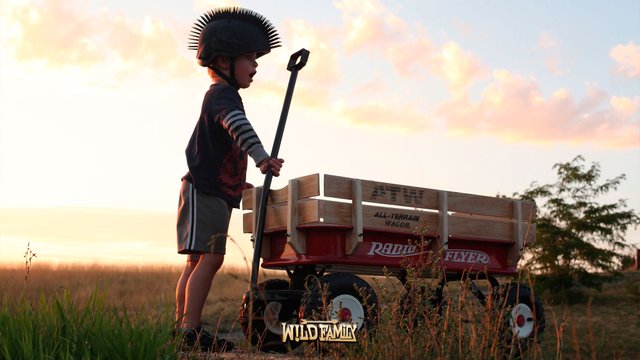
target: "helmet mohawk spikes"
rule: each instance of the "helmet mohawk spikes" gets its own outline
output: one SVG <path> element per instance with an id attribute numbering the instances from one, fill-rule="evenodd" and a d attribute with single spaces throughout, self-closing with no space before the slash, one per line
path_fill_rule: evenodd
<path id="1" fill-rule="evenodd" d="M 190 32 L 188 44 L 189 49 L 198 51 L 198 60 L 207 62 L 201 55 L 211 57 L 220 54 L 235 56 L 241 55 L 240 51 L 251 52 L 257 52 L 261 55 L 268 53 L 271 49 L 281 46 L 279 36 L 276 29 L 270 21 L 260 14 L 252 10 L 236 7 L 224 7 L 207 11 L 195 22 Z M 203 53 L 203 47 L 211 47 Z"/>

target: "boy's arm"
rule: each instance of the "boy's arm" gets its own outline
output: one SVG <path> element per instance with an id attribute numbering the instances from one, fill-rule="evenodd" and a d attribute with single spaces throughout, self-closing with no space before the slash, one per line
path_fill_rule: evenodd
<path id="1" fill-rule="evenodd" d="M 238 146 L 254 160 L 257 166 L 269 157 L 256 133 L 244 113 L 240 110 L 234 110 L 225 116 L 222 120 L 222 125 L 232 137 Z"/>

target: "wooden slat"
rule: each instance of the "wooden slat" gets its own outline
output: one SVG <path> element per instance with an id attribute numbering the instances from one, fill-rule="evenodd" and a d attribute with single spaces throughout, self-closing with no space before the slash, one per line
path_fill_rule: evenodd
<path id="1" fill-rule="evenodd" d="M 298 181 L 298 199 L 303 199 L 320 195 L 319 174 L 313 174 L 294 179 Z M 284 203 L 288 202 L 288 186 L 283 187 L 285 188 L 270 191 L 267 203 L 270 205 Z M 247 210 L 254 210 L 253 201 L 253 194 L 252 189 L 247 189 L 243 191 L 242 205 L 242 209 Z"/>
<path id="2" fill-rule="evenodd" d="M 298 211 L 299 213 L 298 218 L 299 220 L 298 225 L 320 222 L 321 215 L 319 206 L 322 200 L 314 199 L 305 199 L 298 202 Z"/>
<path id="3" fill-rule="evenodd" d="M 450 237 L 497 241 L 508 243 L 513 243 L 513 226 L 512 222 L 482 219 L 465 216 L 457 216 L 454 214 L 449 217 L 449 235 Z"/>
<path id="4" fill-rule="evenodd" d="M 409 235 L 416 234 L 418 227 L 424 228 L 425 233 L 420 235 L 435 235 L 438 231 L 438 213 L 417 210 L 399 209 L 389 208 L 374 206 L 364 206 L 363 211 L 364 215 L 363 220 L 363 227 L 369 229 L 387 230 L 397 232 L 405 232 Z"/>
<path id="5" fill-rule="evenodd" d="M 438 213 L 425 211 L 386 207 L 370 205 L 363 205 L 363 228 L 369 229 L 390 231 L 397 232 L 405 232 L 409 235 L 415 234 L 416 230 L 419 226 L 426 228 L 427 234 L 422 235 L 432 235 L 437 233 L 438 223 Z M 331 201 L 322 201 L 321 204 L 322 213 L 324 218 L 324 224 L 331 224 L 341 226 L 351 226 L 351 219 L 352 205 L 348 203 L 335 202 Z"/>
<path id="6" fill-rule="evenodd" d="M 320 216 L 325 224 L 331 224 L 343 226 L 352 226 L 352 205 L 349 203 L 343 203 L 331 201 L 322 200 L 319 207 L 320 209 Z"/>
<path id="7" fill-rule="evenodd" d="M 352 210 L 352 230 L 346 240 L 345 249 L 346 254 L 349 255 L 353 253 L 360 245 L 363 241 L 363 218 L 362 189 L 361 180 L 354 178 L 352 186 L 353 193 Z"/>
<path id="8" fill-rule="evenodd" d="M 534 223 L 526 223 L 522 225 L 525 229 L 524 232 L 525 236 L 524 238 L 525 246 L 534 242 L 535 242 L 536 238 L 536 224 Z"/>
<path id="9" fill-rule="evenodd" d="M 438 226 L 438 213 L 419 210 L 401 209 L 370 205 L 364 205 L 363 210 L 363 228 L 403 232 L 414 234 L 418 226 L 426 227 L 428 235 L 436 234 Z M 323 220 L 322 225 L 334 225 L 348 227 L 352 227 L 352 205 L 348 203 L 314 199 L 308 199 L 299 201 L 298 206 L 299 225 L 314 223 L 319 223 L 321 217 Z M 287 228 L 287 208 L 283 205 L 269 206 L 267 211 L 265 228 L 267 231 Z M 253 229 L 253 218 L 251 212 L 243 214 L 243 230 L 249 234 Z"/>
<path id="10" fill-rule="evenodd" d="M 243 220 L 243 233 L 254 233 L 253 225 L 254 223 L 253 214 L 255 213 L 251 212 L 247 212 L 249 213 L 244 213 L 242 214 Z"/>
<path id="11" fill-rule="evenodd" d="M 285 204 L 274 205 L 268 206 L 265 219 L 265 231 L 270 231 L 280 229 L 287 229 L 288 214 L 287 205 Z M 316 199 L 303 199 L 298 202 L 298 225 L 312 223 L 320 221 L 320 213 L 318 208 L 320 200 Z M 243 214 L 243 230 L 245 233 L 249 233 L 253 232 L 254 214 L 256 212 L 247 212 Z"/>
<path id="12" fill-rule="evenodd" d="M 536 226 L 535 222 L 536 218 L 536 213 L 537 209 L 534 202 L 530 201 L 523 201 L 522 207 L 523 209 L 523 227 L 525 228 L 524 233 L 524 242 L 525 246 L 528 244 L 533 243 L 536 239 Z"/>
<path id="13" fill-rule="evenodd" d="M 513 217 L 513 200 L 511 199 L 485 196 L 452 192 L 448 192 L 448 205 L 449 211 L 481 215 L 511 218 Z"/>
<path id="14" fill-rule="evenodd" d="M 287 232 L 288 236 L 287 243 L 293 248 L 297 254 L 306 254 L 306 237 L 304 232 L 298 231 L 297 226 L 299 222 L 299 215 L 298 198 L 299 184 L 297 179 L 291 179 L 288 184 L 289 195 L 288 196 L 289 200 L 287 203 Z"/>
<path id="15" fill-rule="evenodd" d="M 418 225 L 425 226 L 429 229 L 436 229 L 440 226 L 438 213 L 418 210 L 398 209 L 378 206 L 364 205 L 363 210 L 363 228 L 384 230 L 414 234 Z M 449 236 L 476 239 L 493 239 L 497 241 L 512 242 L 513 226 L 512 222 L 481 218 L 476 218 L 468 216 L 458 216 L 454 215 L 448 217 L 449 227 Z M 325 225 L 352 226 L 352 205 L 348 203 L 337 202 L 314 199 L 301 200 L 298 207 L 300 225 L 316 222 L 322 217 Z M 287 208 L 283 204 L 269 207 L 266 217 L 265 230 L 287 229 Z M 252 232 L 252 220 L 251 213 L 244 213 L 244 232 Z"/>
<path id="16" fill-rule="evenodd" d="M 362 180 L 362 201 L 369 202 L 411 207 L 430 209 L 437 209 L 438 191 L 430 189 L 408 186 L 379 182 Z M 344 199 L 352 199 L 351 178 L 329 175 L 324 175 L 324 195 L 328 197 L 332 197 Z"/>
<path id="17" fill-rule="evenodd" d="M 522 201 L 523 220 L 526 222 L 530 221 L 535 220 L 536 214 L 536 206 L 535 202 L 531 201 Z"/>
<path id="18" fill-rule="evenodd" d="M 362 180 L 362 187 L 363 201 L 391 205 L 439 210 L 439 190 L 372 181 Z M 447 192 L 448 211 L 479 215 L 509 218 L 513 218 L 513 207 L 514 199 L 453 192 Z M 351 178 L 329 175 L 324 175 L 324 196 L 352 200 Z M 535 206 L 532 202 L 523 202 L 523 214 L 529 214 Z"/>
<path id="19" fill-rule="evenodd" d="M 516 266 L 520 258 L 522 251 L 524 247 L 524 232 L 523 225 L 522 202 L 519 200 L 513 200 L 513 229 L 512 234 L 514 243 L 509 249 L 507 253 L 507 266 Z"/>
<path id="20" fill-rule="evenodd" d="M 259 204 L 261 200 L 261 196 L 263 188 L 262 187 L 258 187 L 256 188 L 250 189 L 252 197 L 250 200 L 250 204 L 251 203 L 253 208 L 257 209 L 259 208 Z M 258 217 L 259 213 L 258 211 L 254 211 L 252 215 L 252 229 L 250 232 L 254 233 L 253 234 L 257 233 L 256 228 L 258 221 Z"/>
<path id="21" fill-rule="evenodd" d="M 436 251 L 440 251 L 448 249 L 449 233 L 449 214 L 448 210 L 449 206 L 448 199 L 448 192 L 444 191 L 440 191 L 438 195 L 438 204 L 439 209 L 438 214 L 438 228 L 437 247 Z"/>

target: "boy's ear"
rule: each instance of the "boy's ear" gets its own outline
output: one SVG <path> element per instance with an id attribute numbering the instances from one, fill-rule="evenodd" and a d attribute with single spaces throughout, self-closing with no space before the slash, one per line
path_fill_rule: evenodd
<path id="1" fill-rule="evenodd" d="M 228 56 L 220 55 L 216 55 L 213 60 L 213 64 L 214 64 L 219 68 L 223 70 L 228 70 L 230 67 L 230 59 Z"/>

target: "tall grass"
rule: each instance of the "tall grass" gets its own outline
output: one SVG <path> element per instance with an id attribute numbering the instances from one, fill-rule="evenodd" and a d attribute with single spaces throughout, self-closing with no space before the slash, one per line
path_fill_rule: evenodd
<path id="1" fill-rule="evenodd" d="M 371 331 L 359 333 L 358 344 L 343 344 L 319 343 L 298 351 L 306 356 L 339 359 L 574 359 L 640 359 L 640 308 L 637 302 L 640 274 L 636 273 L 627 274 L 622 282 L 611 284 L 601 292 L 587 292 L 590 299 L 587 303 L 568 305 L 547 303 L 543 301 L 546 318 L 546 330 L 525 349 L 503 324 L 510 309 L 496 304 L 490 296 L 483 306 L 470 291 L 468 280 L 447 284 L 443 295 L 444 301 L 439 305 L 432 304 L 429 300 L 438 282 L 418 276 L 426 272 L 438 277 L 438 269 L 409 269 L 408 286 L 404 286 L 393 277 L 366 278 L 372 284 L 380 300 L 377 327 Z M 518 281 L 533 289 L 533 278 L 523 274 Z M 490 293 L 488 281 L 475 281 L 485 294 Z M 501 278 L 499 283 L 505 283 L 514 279 Z"/>
<path id="2" fill-rule="evenodd" d="M 10 305 L 5 301 L 0 312 L 0 357 L 7 359 L 161 359 L 176 358 L 176 350 L 169 336 L 172 326 L 171 311 L 159 312 L 153 309 L 132 313 L 125 308 L 105 304 L 103 290 L 97 288 L 89 297 L 84 305 L 79 305 L 68 290 L 48 296 L 43 294 L 38 302 L 32 303 L 26 300 L 19 304 Z"/>
<path id="3" fill-rule="evenodd" d="M 169 335 L 173 326 L 172 310 L 161 303 L 147 302 L 147 306 L 135 307 L 133 311 L 123 303 L 116 305 L 105 302 L 109 289 L 94 282 L 94 289 L 88 293 L 77 292 L 73 295 L 71 289 L 50 277 L 36 278 L 35 293 L 32 288 L 34 275 L 33 259 L 37 257 L 29 245 L 24 255 L 25 265 L 22 291 L 18 291 L 17 269 L 3 271 L 4 289 L 0 312 L 0 359 L 163 359 L 176 358 L 177 348 Z M 44 292 L 42 286 L 47 284 L 61 287 Z M 75 269 L 75 274 L 82 274 Z"/>
<path id="4" fill-rule="evenodd" d="M 174 266 L 123 266 L 68 264 L 56 265 L 39 262 L 36 254 L 29 246 L 25 253 L 23 267 L 0 265 L 0 359 L 156 359 L 199 358 L 197 354 L 180 352 L 171 334 L 174 327 L 175 286 L 182 268 Z M 238 312 L 242 296 L 248 287 L 248 275 L 236 269 L 227 267 L 216 276 L 203 313 L 204 325 L 222 338 L 231 335 L 242 342 L 238 321 Z M 262 277 L 270 277 L 265 272 Z"/>
<path id="5" fill-rule="evenodd" d="M 563 305 L 544 303 L 547 327 L 538 344 L 522 355 L 514 344 L 502 342 L 499 333 L 500 313 L 490 312 L 476 300 L 464 282 L 450 284 L 445 289 L 444 306 L 434 307 L 428 300 L 428 294 L 418 289 L 434 289 L 434 280 L 420 278 L 416 272 L 408 277 L 411 285 L 408 291 L 395 277 L 365 277 L 380 298 L 376 331 L 358 334 L 358 344 L 304 344 L 291 357 L 350 359 L 502 359 L 510 358 L 537 359 L 590 358 L 640 359 L 640 308 L 638 304 L 640 274 L 627 274 L 623 281 L 605 286 L 601 292 L 590 292 L 591 301 L 583 304 Z M 172 341 L 174 291 L 180 268 L 169 267 L 53 266 L 34 261 L 21 268 L 9 267 L 0 268 L 0 359 L 171 359 L 184 358 Z M 238 313 L 242 297 L 248 286 L 248 274 L 238 269 L 227 269 L 216 276 L 203 316 L 204 323 L 221 336 L 233 338 L 238 349 L 232 356 L 242 358 L 249 348 L 238 327 Z M 285 277 L 284 273 L 261 273 L 261 281 L 278 275 Z M 488 285 L 480 281 L 481 288 L 487 293 Z M 267 354 L 261 358 L 274 358 Z"/>
<path id="6" fill-rule="evenodd" d="M 312 350 L 307 349 L 306 355 L 310 356 L 318 349 L 323 356 L 331 358 L 368 359 L 507 359 L 511 358 L 532 359 L 544 358 L 539 346 L 525 351 L 521 348 L 509 329 L 505 329 L 504 323 L 510 309 L 497 305 L 497 299 L 488 298 L 485 306 L 472 293 L 469 286 L 469 280 L 448 283 L 442 294 L 442 302 L 433 302 L 434 296 L 437 291 L 437 279 L 443 275 L 442 270 L 433 265 L 424 265 L 416 267 L 407 266 L 407 281 L 404 285 L 390 276 L 367 279 L 372 283 L 380 301 L 376 327 L 359 333 L 358 345 L 321 343 L 315 344 Z M 433 260 L 424 264 L 437 264 Z M 475 285 L 484 285 L 488 291 L 488 283 Z M 366 309 L 368 314 L 373 309 Z"/>

